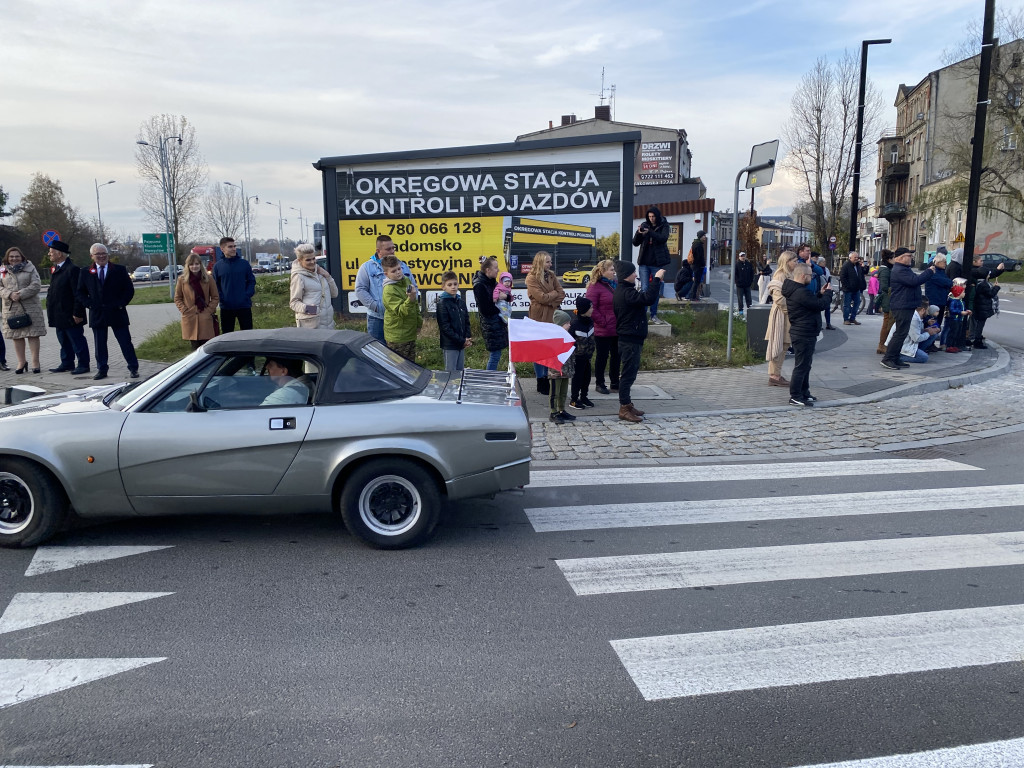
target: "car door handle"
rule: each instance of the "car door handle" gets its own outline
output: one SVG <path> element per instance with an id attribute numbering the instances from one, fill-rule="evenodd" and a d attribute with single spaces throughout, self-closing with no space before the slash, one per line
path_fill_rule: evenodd
<path id="1" fill-rule="evenodd" d="M 294 430 L 296 427 L 296 417 L 276 417 L 269 420 L 269 426 L 270 430 Z"/>

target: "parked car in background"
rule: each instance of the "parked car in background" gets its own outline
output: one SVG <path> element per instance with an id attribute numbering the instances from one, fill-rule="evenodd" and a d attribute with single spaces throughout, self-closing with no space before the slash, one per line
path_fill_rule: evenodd
<path id="1" fill-rule="evenodd" d="M 1008 272 L 1022 270 L 1022 261 L 999 253 L 986 253 L 981 255 L 983 267 L 988 269 L 995 270 L 1001 262 L 1004 266 L 1004 271 Z"/>
<path id="2" fill-rule="evenodd" d="M 69 518 L 209 513 L 282 515 L 303 512 L 335 512 L 353 535 L 376 547 L 391 549 L 413 546 L 429 539 L 442 515 L 444 501 L 490 495 L 527 485 L 530 473 L 532 434 L 519 382 L 508 372 L 466 370 L 458 374 L 425 369 L 401 357 L 366 333 L 284 328 L 227 333 L 144 381 L 92 387 L 34 398 L 0 409 L 0 546 L 31 547 L 52 538 Z"/>
<path id="3" fill-rule="evenodd" d="M 131 279 L 136 282 L 141 281 L 153 281 L 163 279 L 163 274 L 160 267 L 144 265 L 137 268 L 131 275 Z"/>

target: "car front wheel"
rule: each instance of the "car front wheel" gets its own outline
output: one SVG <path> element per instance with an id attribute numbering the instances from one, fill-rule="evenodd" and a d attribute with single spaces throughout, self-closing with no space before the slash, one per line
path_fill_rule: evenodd
<path id="1" fill-rule="evenodd" d="M 588 275 L 584 276 L 581 282 L 583 287 L 587 287 L 590 281 L 590 277 L 591 276 Z"/>
<path id="2" fill-rule="evenodd" d="M 375 459 L 358 467 L 345 482 L 340 499 L 340 509 L 343 520 L 349 531 L 373 546 L 385 549 L 395 549 L 415 546 L 428 539 L 433 532 L 440 518 L 441 498 L 436 481 L 426 470 L 411 461 L 400 459 Z"/>
<path id="3" fill-rule="evenodd" d="M 13 547 L 29 547 L 41 543 L 55 534 L 60 528 L 67 516 L 69 505 L 64 492 L 46 472 L 30 462 L 20 459 L 0 459 L 0 546 Z"/>

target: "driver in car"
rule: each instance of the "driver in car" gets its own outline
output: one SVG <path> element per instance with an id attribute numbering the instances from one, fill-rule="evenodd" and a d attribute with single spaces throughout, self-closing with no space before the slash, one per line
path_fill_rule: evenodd
<path id="1" fill-rule="evenodd" d="M 262 401 L 261 406 L 278 405 L 307 404 L 309 397 L 309 388 L 300 379 L 301 362 L 295 360 L 267 358 L 265 366 L 266 373 L 277 387 Z"/>

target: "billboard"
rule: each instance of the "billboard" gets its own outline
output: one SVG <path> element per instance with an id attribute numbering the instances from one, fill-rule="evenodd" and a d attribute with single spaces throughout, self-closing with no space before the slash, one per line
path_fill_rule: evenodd
<path id="1" fill-rule="evenodd" d="M 359 267 L 374 255 L 377 236 L 387 235 L 395 242 L 397 256 L 406 262 L 422 289 L 440 289 L 440 276 L 450 269 L 458 274 L 461 288 L 470 290 L 481 256 L 497 256 L 503 270 L 512 271 L 518 279 L 540 249 L 552 254 L 556 272 L 582 262 L 595 263 L 598 239 L 617 233 L 631 224 L 633 161 L 638 132 L 614 136 L 553 139 L 547 141 L 321 159 L 315 166 L 325 174 L 325 206 L 328 216 L 328 240 L 333 226 L 339 247 L 330 249 L 332 269 L 343 292 L 353 291 Z"/>
<path id="2" fill-rule="evenodd" d="M 637 170 L 637 185 L 643 185 L 671 184 L 676 182 L 678 163 L 678 141 L 659 141 L 657 142 L 642 142 L 640 146 L 640 166 Z"/>

